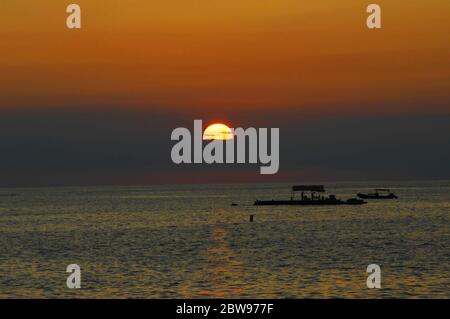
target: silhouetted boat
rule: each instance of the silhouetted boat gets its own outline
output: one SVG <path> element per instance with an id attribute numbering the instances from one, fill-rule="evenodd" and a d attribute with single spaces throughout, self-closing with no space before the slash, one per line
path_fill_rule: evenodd
<path id="1" fill-rule="evenodd" d="M 318 206 L 323 205 L 361 205 L 368 203 L 363 200 L 355 198 L 345 200 L 338 199 L 333 195 L 326 196 L 322 194 L 325 193 L 324 185 L 296 185 L 292 187 L 292 195 L 290 200 L 256 200 L 253 205 L 260 206 L 285 205 L 314 205 Z M 294 195 L 296 191 L 301 191 L 301 199 L 294 199 Z M 317 196 L 316 193 L 321 193 Z M 307 194 L 310 193 L 310 196 Z"/>
<path id="2" fill-rule="evenodd" d="M 396 199 L 398 198 L 394 193 L 390 192 L 390 189 L 381 188 L 379 189 L 375 189 L 375 193 L 366 193 L 368 194 L 362 193 L 357 193 L 357 195 L 359 198 L 366 199 Z"/>

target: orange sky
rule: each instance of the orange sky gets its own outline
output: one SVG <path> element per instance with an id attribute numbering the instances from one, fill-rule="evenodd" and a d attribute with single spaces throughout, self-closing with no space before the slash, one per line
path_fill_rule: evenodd
<path id="1" fill-rule="evenodd" d="M 95 107 L 154 108 L 174 111 L 195 109 L 204 111 L 220 109 L 257 109 L 270 110 L 284 108 L 328 110 L 347 112 L 448 112 L 450 99 L 450 0 L 375 1 L 383 8 L 383 30 L 368 30 L 365 25 L 367 0 L 300 1 L 296 0 L 171 0 L 159 1 L 137 0 L 122 1 L 82 0 L 67 1 L 53 0 L 30 1 L 20 0 L 1 0 L 0 5 L 0 108 L 37 107 Z M 74 1 L 82 7 L 82 31 L 67 30 L 65 7 Z"/>

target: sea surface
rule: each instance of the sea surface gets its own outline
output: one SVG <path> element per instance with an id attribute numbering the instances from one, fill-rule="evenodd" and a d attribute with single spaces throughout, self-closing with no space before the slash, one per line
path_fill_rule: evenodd
<path id="1" fill-rule="evenodd" d="M 434 182 L 393 182 L 324 184 L 328 192 L 344 199 L 352 197 L 359 191 L 369 191 L 376 187 L 389 187 L 399 196 L 398 200 L 371 201 L 364 206 L 276 207 L 254 207 L 253 202 L 257 199 L 291 198 L 290 184 L 175 186 L 25 188 L 0 189 L 0 298 L 204 298 L 208 297 L 249 298 L 450 298 L 450 181 Z M 66 268 L 70 263 L 81 266 L 81 289 L 68 289 Z M 378 264 L 381 268 L 381 289 L 367 289 L 368 264 Z M 249 221 L 249 215 L 254 215 L 254 222 Z"/>

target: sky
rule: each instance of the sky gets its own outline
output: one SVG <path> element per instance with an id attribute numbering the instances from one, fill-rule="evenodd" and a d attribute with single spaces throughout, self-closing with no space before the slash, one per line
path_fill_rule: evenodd
<path id="1" fill-rule="evenodd" d="M 0 5 L 0 186 L 184 183 L 271 181 L 397 179 L 450 179 L 450 139 L 450 2 L 446 0 L 415 1 L 376 1 L 382 7 L 382 30 L 368 30 L 365 23 L 367 0 L 305 2 L 294 0 L 245 0 L 239 1 L 207 0 L 127 1 L 79 0 L 70 2 L 55 0 L 28 1 L 20 0 L 1 0 Z M 177 166 L 170 162 L 170 132 L 178 126 L 191 127 L 194 119 L 202 119 L 206 122 L 223 121 L 234 127 L 280 127 L 280 172 L 275 176 L 260 177 L 256 166 Z M 82 8 L 82 30 L 66 29 L 66 5 L 75 2 Z"/>

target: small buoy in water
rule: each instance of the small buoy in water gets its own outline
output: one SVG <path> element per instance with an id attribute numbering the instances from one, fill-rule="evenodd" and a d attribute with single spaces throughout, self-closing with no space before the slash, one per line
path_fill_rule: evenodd
<path id="1" fill-rule="evenodd" d="M 253 222 L 254 218 L 254 215 L 250 215 L 250 222 Z"/>

